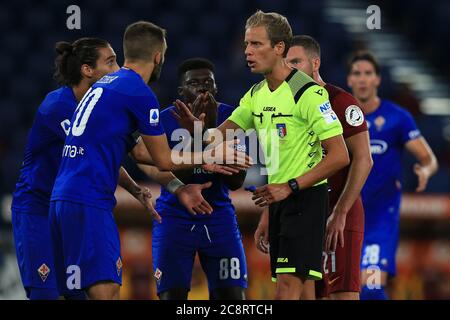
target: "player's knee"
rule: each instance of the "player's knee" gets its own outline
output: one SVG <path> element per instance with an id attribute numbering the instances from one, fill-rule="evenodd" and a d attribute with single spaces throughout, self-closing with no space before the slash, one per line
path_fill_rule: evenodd
<path id="1" fill-rule="evenodd" d="M 223 288 L 217 288 L 213 290 L 210 294 L 210 300 L 245 300 L 245 293 L 244 288 L 240 287 L 225 287 Z"/>
<path id="2" fill-rule="evenodd" d="M 56 300 L 59 298 L 59 294 L 57 290 L 57 289 L 38 288 L 34 288 L 30 287 L 31 288 L 27 288 L 27 290 L 28 296 L 30 300 Z"/>
<path id="3" fill-rule="evenodd" d="M 287 299 L 287 298 L 291 299 L 295 297 L 296 300 L 300 299 L 301 294 L 302 282 L 300 278 L 295 275 L 287 274 L 277 274 L 277 278 L 276 299 Z"/>
<path id="4" fill-rule="evenodd" d="M 187 300 L 188 296 L 188 289 L 184 288 L 174 288 L 160 293 L 159 296 L 160 300 Z"/>

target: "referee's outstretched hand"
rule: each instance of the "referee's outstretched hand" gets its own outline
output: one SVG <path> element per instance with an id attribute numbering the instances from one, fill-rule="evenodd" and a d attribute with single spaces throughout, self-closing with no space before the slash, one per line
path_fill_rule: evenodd
<path id="1" fill-rule="evenodd" d="M 293 192 L 287 183 L 283 183 L 277 184 L 273 184 L 267 184 L 263 186 L 256 188 L 253 198 L 251 199 L 255 201 L 255 205 L 262 207 L 267 206 L 271 204 L 285 199 Z"/>

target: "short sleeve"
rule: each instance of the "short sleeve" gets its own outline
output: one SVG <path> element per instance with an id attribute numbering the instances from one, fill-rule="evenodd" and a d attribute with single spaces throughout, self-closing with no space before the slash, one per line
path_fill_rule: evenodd
<path id="1" fill-rule="evenodd" d="M 249 129 L 254 128 L 253 118 L 252 113 L 252 101 L 251 90 L 249 90 L 240 101 L 239 106 L 236 108 L 228 119 L 236 124 L 245 131 Z"/>
<path id="2" fill-rule="evenodd" d="M 148 95 L 134 97 L 134 101 L 133 106 L 129 108 L 137 120 L 138 128 L 139 132 L 144 135 L 156 136 L 164 134 L 164 130 L 162 125 L 160 121 L 160 117 L 159 104 L 154 94 L 150 92 Z"/>
<path id="3" fill-rule="evenodd" d="M 343 132 L 342 126 L 337 116 L 333 110 L 329 101 L 327 90 L 316 90 L 320 86 L 314 85 L 307 89 L 300 98 L 297 104 L 300 109 L 300 113 L 303 118 L 306 119 L 309 124 L 321 141 L 342 134 Z"/>
<path id="4" fill-rule="evenodd" d="M 400 120 L 401 128 L 401 140 L 402 144 L 406 144 L 408 141 L 416 139 L 420 137 L 421 135 L 420 131 L 419 131 L 415 122 L 411 114 L 404 110 L 400 110 L 402 111 L 402 116 Z"/>
<path id="5" fill-rule="evenodd" d="M 332 100 L 332 108 L 337 115 L 340 121 L 343 128 L 343 135 L 344 139 L 345 139 L 357 134 L 368 130 L 367 125 L 364 114 L 362 110 L 359 106 L 357 101 L 352 95 L 345 93 L 340 93 L 336 98 Z"/>
<path id="6" fill-rule="evenodd" d="M 136 131 L 130 135 L 129 134 L 126 138 L 126 145 L 127 153 L 131 152 L 138 143 L 141 138 L 141 137 L 138 131 Z"/>

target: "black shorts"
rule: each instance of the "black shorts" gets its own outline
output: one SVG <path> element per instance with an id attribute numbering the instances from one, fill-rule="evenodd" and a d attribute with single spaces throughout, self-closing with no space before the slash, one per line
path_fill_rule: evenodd
<path id="1" fill-rule="evenodd" d="M 328 195 L 328 185 L 326 183 L 313 187 L 301 191 L 297 194 L 291 195 L 284 200 L 270 205 L 269 212 L 269 233 L 270 255 L 272 278 L 276 282 L 276 275 L 288 273 L 303 277 L 307 279 L 318 280 L 322 278 L 321 266 L 324 236 L 327 216 L 329 208 Z"/>

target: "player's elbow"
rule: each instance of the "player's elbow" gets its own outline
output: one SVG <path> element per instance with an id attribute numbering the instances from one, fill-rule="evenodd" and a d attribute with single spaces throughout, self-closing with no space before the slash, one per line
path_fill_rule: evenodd
<path id="1" fill-rule="evenodd" d="M 350 158 L 347 150 L 346 148 L 342 150 L 340 150 L 337 154 L 335 162 L 337 169 L 338 170 L 347 166 L 350 164 Z"/>
<path id="2" fill-rule="evenodd" d="M 373 166 L 373 161 L 372 157 L 370 153 L 365 153 L 358 156 L 352 158 L 352 162 L 354 162 L 360 164 L 360 166 L 362 166 L 370 172 Z"/>
<path id="3" fill-rule="evenodd" d="M 135 162 L 139 164 L 154 165 L 154 163 L 149 153 L 146 148 L 138 145 L 130 152 L 130 155 Z"/>

